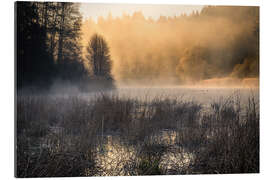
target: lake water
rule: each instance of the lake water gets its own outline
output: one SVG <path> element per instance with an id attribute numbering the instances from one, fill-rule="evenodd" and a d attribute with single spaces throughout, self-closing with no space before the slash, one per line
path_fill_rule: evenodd
<path id="1" fill-rule="evenodd" d="M 240 101 L 241 105 L 247 105 L 249 98 L 254 98 L 255 102 L 259 105 L 259 88 L 201 88 L 183 87 L 179 87 L 155 87 L 151 88 L 147 87 L 120 87 L 116 89 L 118 90 L 104 92 L 104 93 L 110 96 L 117 96 L 123 99 L 132 99 L 141 101 L 146 102 L 150 102 L 154 99 L 162 100 L 163 99 L 170 99 L 180 101 L 188 102 L 192 102 L 201 104 L 204 109 L 210 108 L 211 103 L 215 102 L 220 103 L 227 101 Z M 98 92 L 94 93 L 80 93 L 79 96 L 85 100 L 89 100 L 91 102 L 92 99 L 94 99 L 103 93 L 103 92 Z M 73 95 L 67 94 L 59 94 L 55 96 L 64 96 L 68 97 Z M 78 96 L 77 92 L 75 95 Z"/>

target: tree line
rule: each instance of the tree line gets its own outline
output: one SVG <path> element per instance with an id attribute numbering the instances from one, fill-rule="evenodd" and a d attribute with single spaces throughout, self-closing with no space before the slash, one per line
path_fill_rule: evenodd
<path id="1" fill-rule="evenodd" d="M 87 49 L 89 55 L 87 60 L 92 68 L 93 74 L 86 68 L 83 62 L 81 39 L 81 31 L 82 17 L 79 11 L 79 3 L 55 2 L 16 2 L 16 20 L 16 43 L 15 45 L 16 49 L 17 85 L 18 89 L 25 87 L 36 87 L 46 89 L 50 87 L 55 80 L 72 83 L 85 87 L 91 83 L 104 81 L 108 88 L 113 86 L 113 79 L 110 73 L 111 64 L 109 48 L 104 38 L 96 33 L 89 41 L 89 46 Z"/>
<path id="2" fill-rule="evenodd" d="M 167 17 L 162 15 L 156 19 L 144 16 L 143 12 L 135 12 L 132 14 L 124 14 L 118 17 L 114 17 L 109 14 L 107 17 L 98 17 L 96 21 L 90 18 L 86 19 L 82 24 L 83 40 L 89 38 L 93 33 L 98 32 L 104 35 L 108 41 L 111 47 L 111 53 L 113 57 L 113 66 L 112 71 L 117 83 L 127 85 L 132 84 L 149 85 L 149 81 L 155 85 L 167 84 L 172 85 L 195 83 L 208 79 L 223 78 L 258 78 L 259 74 L 259 8 L 251 6 L 205 6 L 199 11 L 195 11 L 190 14 L 181 14 Z M 87 40 L 82 43 L 87 45 Z"/>

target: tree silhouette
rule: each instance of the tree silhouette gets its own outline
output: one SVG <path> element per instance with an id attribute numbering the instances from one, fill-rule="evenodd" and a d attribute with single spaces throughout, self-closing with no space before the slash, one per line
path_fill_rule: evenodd
<path id="1" fill-rule="evenodd" d="M 17 87 L 20 88 L 24 86 L 37 86 L 41 87 L 48 86 L 52 78 L 54 68 L 54 64 L 53 59 L 48 52 L 46 44 L 46 29 L 39 23 L 40 21 L 37 4 L 32 2 L 17 2 L 16 4 L 17 14 L 16 18 L 17 22 L 16 37 L 17 41 L 16 45 L 17 67 Z"/>
<path id="2" fill-rule="evenodd" d="M 105 40 L 101 35 L 95 34 L 90 38 L 90 40 L 87 47 L 87 53 L 86 57 L 90 66 L 92 67 L 93 75 L 96 76 L 101 76 L 107 78 L 112 78 L 111 75 L 111 62 L 109 48 L 106 41 Z"/>
<path id="3" fill-rule="evenodd" d="M 81 34 L 80 35 L 81 21 L 82 17 L 79 11 L 79 4 L 75 3 L 55 2 L 17 2 L 16 5 L 16 47 L 17 79 L 17 87 L 21 88 L 29 86 L 42 88 L 46 90 L 55 79 L 59 79 L 77 84 L 82 80 L 87 80 L 88 76 L 86 68 L 84 66 L 82 57 L 80 40 Z"/>
<path id="4" fill-rule="evenodd" d="M 56 32 L 59 38 L 55 40 L 57 45 L 58 45 L 55 49 L 57 57 L 58 70 L 58 74 L 62 79 L 71 81 L 79 78 L 80 80 L 84 76 L 86 72 L 83 65 L 82 58 L 81 54 L 80 33 L 81 22 L 82 18 L 79 12 L 79 8 L 78 4 L 72 3 L 56 3 L 59 11 L 58 17 L 59 15 L 59 20 L 57 23 L 58 27 Z"/>

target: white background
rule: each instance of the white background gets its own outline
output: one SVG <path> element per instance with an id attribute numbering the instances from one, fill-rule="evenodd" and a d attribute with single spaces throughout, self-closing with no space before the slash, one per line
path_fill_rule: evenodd
<path id="1" fill-rule="evenodd" d="M 251 5 L 260 6 L 260 70 L 260 123 L 260 151 L 260 174 L 223 175 L 196 175 L 174 176 L 160 176 L 128 177 L 104 177 L 100 178 L 96 177 L 90 177 L 94 180 L 99 179 L 151 179 L 161 179 L 165 178 L 176 179 L 205 179 L 209 180 L 214 179 L 250 179 L 269 179 L 269 172 L 270 168 L 269 161 L 270 126 L 270 103 L 269 105 L 270 98 L 270 59 L 269 52 L 270 54 L 269 36 L 270 30 L 269 26 L 270 22 L 270 0 L 166 0 L 129 0 L 128 3 L 141 3 L 175 4 L 198 5 Z M 1 15 L 0 28 L 1 32 L 0 37 L 1 50 L 0 53 L 0 123 L 0 175 L 1 179 L 14 179 L 14 1 L 8 0 L 2 0 L 0 4 L 1 9 L 0 11 Z M 127 3 L 125 0 L 74 0 L 72 1 L 82 2 Z M 87 179 L 85 178 L 57 178 L 60 179 Z"/>

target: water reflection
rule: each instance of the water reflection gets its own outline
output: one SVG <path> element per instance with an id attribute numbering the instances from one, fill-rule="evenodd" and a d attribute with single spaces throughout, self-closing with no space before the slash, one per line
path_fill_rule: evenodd
<path id="1" fill-rule="evenodd" d="M 161 168 L 164 174 L 180 174 L 185 171 L 187 170 L 187 169 L 194 159 L 194 154 L 190 152 L 189 152 L 183 148 L 175 146 L 176 147 L 171 147 L 162 157 L 160 164 L 160 168 Z"/>
<path id="2" fill-rule="evenodd" d="M 142 149 L 142 145 L 131 145 L 126 143 L 119 137 L 110 135 L 106 135 L 96 150 L 96 157 L 95 162 L 98 170 L 95 176 L 108 176 L 131 175 L 139 175 L 139 169 L 138 169 L 143 153 Z M 194 155 L 190 152 L 176 144 L 176 137 L 177 133 L 174 131 L 165 130 L 153 135 L 146 140 L 148 140 L 147 144 L 165 146 L 166 148 L 165 152 L 161 154 L 159 165 L 160 170 L 164 173 L 169 174 L 174 174 L 183 172 L 190 164 L 194 158 Z"/>
<path id="3" fill-rule="evenodd" d="M 127 146 L 123 144 L 119 137 L 109 135 L 105 137 L 101 143 L 97 148 L 96 159 L 96 165 L 98 169 L 97 176 L 107 176 L 128 175 L 136 175 L 136 172 L 132 172 L 133 168 L 137 161 L 136 152 L 135 148 L 131 146 Z"/>

